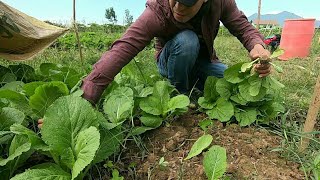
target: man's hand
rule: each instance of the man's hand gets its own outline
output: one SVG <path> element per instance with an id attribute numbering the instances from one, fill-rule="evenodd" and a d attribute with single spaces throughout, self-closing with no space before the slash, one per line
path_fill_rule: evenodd
<path id="1" fill-rule="evenodd" d="M 38 122 L 38 128 L 40 128 L 41 130 L 43 123 L 43 119 L 39 119 Z"/>
<path id="2" fill-rule="evenodd" d="M 250 58 L 253 60 L 260 58 L 260 63 L 255 65 L 254 67 L 256 72 L 260 73 L 259 74 L 259 77 L 265 77 L 269 75 L 271 71 L 271 66 L 268 62 L 270 59 L 270 52 L 263 47 L 262 45 L 258 44 L 256 44 L 252 50 L 250 52 Z"/>

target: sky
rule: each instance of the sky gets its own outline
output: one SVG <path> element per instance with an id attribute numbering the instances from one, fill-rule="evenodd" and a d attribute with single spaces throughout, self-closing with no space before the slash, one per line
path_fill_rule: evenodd
<path id="1" fill-rule="evenodd" d="M 100 24 L 109 22 L 105 18 L 105 9 L 113 7 L 117 16 L 118 24 L 123 24 L 125 11 L 127 8 L 135 20 L 142 13 L 145 8 L 145 4 L 146 0 L 76 0 L 76 19 L 81 23 L 89 24 L 90 23 L 96 23 Z M 29 15 L 41 20 L 47 20 L 59 23 L 70 24 L 72 17 L 72 4 L 73 0 L 0 0 L 3 2 Z M 315 18 L 320 20 L 320 0 L 262 0 L 262 5 L 261 14 L 275 14 L 284 11 L 289 11 L 305 18 Z M 248 16 L 249 16 L 258 11 L 258 0 L 236 0 L 238 7 Z"/>

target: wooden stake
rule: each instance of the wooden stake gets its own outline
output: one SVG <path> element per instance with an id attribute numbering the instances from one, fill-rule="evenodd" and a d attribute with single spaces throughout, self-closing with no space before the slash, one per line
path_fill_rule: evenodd
<path id="1" fill-rule="evenodd" d="M 303 134 L 312 132 L 316 123 L 316 119 L 319 111 L 320 105 L 320 75 L 319 75 L 315 86 L 313 95 L 309 108 L 306 120 L 304 125 Z M 299 149 L 300 152 L 303 152 L 308 146 L 311 135 L 310 134 L 308 135 L 304 135 L 304 137 L 302 137 L 301 142 Z"/>
<path id="2" fill-rule="evenodd" d="M 256 27 L 259 31 L 260 25 L 260 20 L 261 16 L 260 18 L 261 14 L 261 0 L 259 0 L 258 9 L 258 14 L 257 21 L 257 25 L 256 23 L 257 27 Z"/>
<path id="3" fill-rule="evenodd" d="M 76 0 L 73 0 L 73 23 L 74 27 L 77 40 L 77 42 L 79 50 L 81 64 L 84 71 L 85 71 L 83 56 L 82 51 L 80 40 L 77 26 L 76 21 Z"/>

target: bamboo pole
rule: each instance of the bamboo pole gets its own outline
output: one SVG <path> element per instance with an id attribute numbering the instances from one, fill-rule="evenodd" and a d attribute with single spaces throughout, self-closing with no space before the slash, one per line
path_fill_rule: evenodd
<path id="1" fill-rule="evenodd" d="M 320 108 L 320 76 L 319 74 L 314 90 L 313 97 L 312 97 L 307 116 L 304 126 L 303 131 L 304 136 L 302 137 L 301 142 L 299 149 L 300 152 L 302 152 L 308 147 L 310 138 L 312 136 L 309 134 L 304 134 L 312 132 L 316 123 L 316 119 Z"/>
<path id="2" fill-rule="evenodd" d="M 257 24 L 256 23 L 257 27 L 256 27 L 259 31 L 260 25 L 261 11 L 261 0 L 259 0 L 258 7 L 258 11 Z"/>
<path id="3" fill-rule="evenodd" d="M 83 58 L 82 49 L 79 36 L 78 30 L 76 22 L 76 0 L 73 0 L 73 23 L 74 27 L 77 40 L 78 47 L 80 56 L 81 66 L 82 64 L 82 68 L 85 72 L 84 62 Z"/>

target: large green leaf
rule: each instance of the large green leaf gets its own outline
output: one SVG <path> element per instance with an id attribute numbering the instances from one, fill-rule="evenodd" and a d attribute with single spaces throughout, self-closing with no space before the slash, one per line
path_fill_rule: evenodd
<path id="1" fill-rule="evenodd" d="M 6 84 L 2 87 L 0 88 L 3 89 L 7 89 L 20 93 L 22 92 L 22 88 L 24 85 L 25 84 L 21 81 L 13 81 L 11 82 L 10 82 Z"/>
<path id="2" fill-rule="evenodd" d="M 212 146 L 209 150 L 209 151 L 205 153 L 203 161 L 204 169 L 207 176 L 209 180 L 216 180 L 222 177 L 223 175 L 226 171 L 227 165 L 227 161 L 226 152 L 225 148 L 218 146 Z"/>
<path id="3" fill-rule="evenodd" d="M 210 101 L 214 101 L 218 98 L 219 94 L 218 93 L 216 90 L 216 84 L 218 80 L 218 78 L 213 76 L 209 76 L 209 78 L 208 76 L 205 83 L 204 92 L 204 97 L 206 100 L 210 102 Z"/>
<path id="4" fill-rule="evenodd" d="M 286 87 L 284 85 L 277 80 L 271 76 L 269 76 L 268 81 L 269 79 L 269 84 L 271 89 L 273 89 L 277 90 Z"/>
<path id="5" fill-rule="evenodd" d="M 241 105 L 246 105 L 248 103 L 246 99 L 244 99 L 238 92 L 238 94 L 231 96 L 230 99 L 231 100 L 236 103 L 240 104 Z"/>
<path id="6" fill-rule="evenodd" d="M 49 63 L 42 63 L 40 66 L 40 71 L 43 75 L 47 76 L 51 76 L 49 75 L 54 74 L 54 70 L 57 71 L 59 71 L 63 66 L 59 64 Z"/>
<path id="7" fill-rule="evenodd" d="M 214 103 L 210 101 L 210 102 L 205 99 L 204 97 L 200 97 L 198 100 L 198 104 L 201 105 L 199 106 L 205 109 L 212 109 L 215 105 L 215 103 Z"/>
<path id="8" fill-rule="evenodd" d="M 57 99 L 62 96 L 68 95 L 69 91 L 66 85 L 62 82 L 57 81 L 53 81 L 40 86 L 36 88 L 35 92 L 30 98 L 30 99 L 29 103 L 31 108 L 35 111 L 38 116 L 43 117 L 48 107 Z"/>
<path id="9" fill-rule="evenodd" d="M 143 88 L 139 93 L 138 97 L 146 97 L 152 94 L 153 92 L 153 88 L 151 87 L 145 87 L 147 88 Z"/>
<path id="10" fill-rule="evenodd" d="M 62 81 L 67 84 L 68 88 L 70 89 L 77 85 L 79 81 L 83 81 L 81 79 L 82 75 L 73 69 L 69 67 L 63 67 L 61 70 L 63 79 Z"/>
<path id="11" fill-rule="evenodd" d="M 11 73 L 10 69 L 9 69 L 5 67 L 0 65 L 0 87 L 4 84 L 8 83 L 9 82 L 16 81 L 16 77 L 15 75 Z"/>
<path id="12" fill-rule="evenodd" d="M 93 163 L 97 163 L 101 162 L 105 160 L 110 156 L 115 153 L 119 150 L 124 138 L 124 134 L 122 131 L 121 127 L 116 127 L 118 128 L 113 128 L 112 130 L 102 129 L 98 132 L 100 132 L 101 139 L 100 137 L 100 145 L 98 150 L 93 161 Z"/>
<path id="13" fill-rule="evenodd" d="M 18 104 L 19 103 L 23 103 L 27 102 L 27 100 L 25 96 L 24 95 L 14 91 L 7 89 L 0 89 L 0 98 L 5 98 L 13 102 Z"/>
<path id="14" fill-rule="evenodd" d="M 152 96 L 157 98 L 158 99 L 159 99 L 160 104 L 157 105 L 161 107 L 162 107 L 162 111 L 163 113 L 166 106 L 167 108 L 167 103 L 169 102 L 170 96 L 170 86 L 168 81 L 159 81 L 155 83 Z"/>
<path id="15" fill-rule="evenodd" d="M 285 111 L 285 106 L 284 108 L 283 104 L 280 103 L 282 102 L 273 102 L 271 106 L 273 107 L 273 112 L 277 112 L 277 116 L 278 114 L 279 113 L 284 113 Z"/>
<path id="16" fill-rule="evenodd" d="M 258 95 L 254 96 L 251 95 L 249 90 L 251 86 L 247 80 L 246 80 L 242 82 L 241 82 L 238 87 L 239 89 L 240 94 L 246 101 L 253 102 L 261 101 L 264 97 L 266 95 L 266 91 L 267 89 L 265 87 L 261 86 Z"/>
<path id="17" fill-rule="evenodd" d="M 119 87 L 112 92 L 105 101 L 104 104 L 104 111 L 108 116 L 111 122 L 116 123 L 120 122 L 130 117 L 132 110 L 134 106 L 133 93 L 132 89 L 127 87 Z"/>
<path id="18" fill-rule="evenodd" d="M 76 158 L 76 160 L 72 169 L 72 179 L 75 179 L 86 166 L 89 165 L 94 158 L 95 154 L 99 147 L 100 143 L 100 136 L 99 132 L 96 127 L 88 127 L 90 128 L 84 130 L 79 133 L 77 139 L 76 138 L 76 143 L 74 147 L 74 155 Z"/>
<path id="19" fill-rule="evenodd" d="M 33 131 L 19 124 L 14 124 L 10 127 L 10 131 L 14 133 L 14 134 L 23 135 L 27 136 L 31 144 L 33 149 L 38 150 L 49 151 L 49 148 L 39 136 Z"/>
<path id="20" fill-rule="evenodd" d="M 9 65 L 8 68 L 10 69 L 12 73 L 16 75 L 17 79 L 17 80 L 25 82 L 31 82 L 36 80 L 36 76 L 34 68 L 28 65 L 24 64 L 19 64 L 17 65 Z"/>
<path id="21" fill-rule="evenodd" d="M 170 88 L 169 82 L 165 81 L 159 81 L 157 82 L 156 82 L 153 88 L 153 94 L 150 96 L 141 100 L 139 104 L 140 108 L 145 112 L 149 114 L 156 115 L 166 115 L 168 109 L 168 105 L 170 98 L 171 86 Z M 173 102 L 171 102 L 173 106 L 176 104 L 174 100 Z"/>
<path id="22" fill-rule="evenodd" d="M 229 82 L 233 84 L 239 83 L 243 81 L 244 80 L 243 73 L 241 73 L 241 66 L 245 63 L 241 62 L 243 63 L 238 63 L 232 66 L 225 70 L 224 74 L 224 78 Z"/>
<path id="23" fill-rule="evenodd" d="M 234 109 L 233 104 L 229 101 L 226 100 L 222 98 L 219 98 L 215 107 L 211 110 L 209 110 L 206 112 L 211 119 L 217 119 L 222 122 L 226 122 L 229 121 L 234 114 Z"/>
<path id="24" fill-rule="evenodd" d="M 78 73 L 73 69 L 69 67 L 65 67 L 59 64 L 48 63 L 44 63 L 40 65 L 40 70 L 43 75 L 47 76 L 50 80 L 55 81 L 61 81 L 67 84 L 68 88 L 70 89 L 76 85 L 81 77 L 81 74 Z"/>
<path id="25" fill-rule="evenodd" d="M 155 83 L 153 91 L 153 95 L 157 97 L 163 97 L 163 99 L 164 101 L 169 99 L 170 97 L 170 85 L 168 81 L 159 81 Z"/>
<path id="26" fill-rule="evenodd" d="M 49 180 L 71 180 L 71 175 L 63 170 L 57 165 L 52 163 L 46 163 L 48 164 L 44 164 L 43 167 L 39 168 L 31 169 L 26 170 L 24 173 L 19 174 L 12 178 L 10 179 L 13 180 L 44 180 L 42 179 Z"/>
<path id="27" fill-rule="evenodd" d="M 246 109 L 235 113 L 236 120 L 239 122 L 240 126 L 247 126 L 251 124 L 256 121 L 257 117 L 258 113 L 257 115 L 257 110 L 255 109 Z"/>
<path id="28" fill-rule="evenodd" d="M 11 70 L 8 68 L 0 65 L 0 87 L 5 84 L 10 82 L 18 80 L 17 79 L 17 78 L 12 72 L 11 74 Z"/>
<path id="29" fill-rule="evenodd" d="M 0 99 L 0 109 L 2 109 L 4 107 L 8 107 L 9 103 L 9 101 L 5 99 L 1 98 Z"/>
<path id="30" fill-rule="evenodd" d="M 8 83 L 12 82 L 17 80 L 17 77 L 12 73 L 5 73 L 4 75 L 0 76 L 0 87 L 5 84 Z M 1 72 L 1 68 L 0 70 Z"/>
<path id="31" fill-rule="evenodd" d="M 189 108 L 188 110 L 188 107 L 183 107 L 185 108 L 178 108 L 173 111 L 170 115 L 175 116 L 179 116 L 187 112 L 188 112 Z"/>
<path id="32" fill-rule="evenodd" d="M 5 159 L 0 158 L 0 166 L 3 166 L 7 164 L 8 162 L 13 160 L 19 156 L 23 154 L 22 153 L 29 151 L 31 147 L 31 143 L 29 141 L 25 136 L 17 135 L 13 138 L 13 139 L 10 146 L 9 151 L 9 156 Z"/>
<path id="33" fill-rule="evenodd" d="M 30 97 L 35 93 L 36 88 L 44 84 L 45 84 L 45 82 L 39 81 L 34 81 L 36 82 L 31 82 L 24 85 L 23 88 L 24 91 L 27 96 Z"/>
<path id="34" fill-rule="evenodd" d="M 78 136 L 80 132 L 92 126 L 98 127 L 99 122 L 98 117 L 96 113 L 91 104 L 87 101 L 80 97 L 70 96 L 64 96 L 55 101 L 48 109 L 44 117 L 43 128 L 42 126 L 41 132 L 43 140 L 48 144 L 51 150 L 61 155 L 65 149 L 69 148 L 74 149 L 76 142 Z"/>
<path id="35" fill-rule="evenodd" d="M 204 135 L 202 136 L 195 142 L 190 151 L 188 155 L 185 159 L 186 160 L 198 155 L 205 149 L 210 145 L 213 139 L 214 138 L 210 135 Z"/>
<path id="36" fill-rule="evenodd" d="M 8 164 L 4 167 L 9 167 L 11 173 L 10 174 L 11 178 L 16 173 L 18 173 L 15 171 L 21 167 L 25 166 L 26 162 L 31 156 L 33 153 L 34 155 L 35 150 L 32 149 L 32 146 L 31 149 L 28 151 L 23 153 L 17 158 L 16 158 L 13 160 L 7 163 Z"/>
<path id="37" fill-rule="evenodd" d="M 9 162 L 4 166 L 0 166 L 0 175 L 1 179 L 9 179 L 15 174 L 17 169 L 22 166 L 26 164 L 25 162 L 27 161 L 34 152 L 34 150 L 30 150 L 28 151 L 23 153 L 17 158 Z"/>
<path id="38" fill-rule="evenodd" d="M 102 127 L 109 130 L 113 129 L 123 124 L 124 121 L 117 123 L 110 123 L 109 121 L 103 122 L 99 121 L 101 122 L 99 122 L 101 126 Z"/>
<path id="39" fill-rule="evenodd" d="M 65 165 L 70 169 L 72 170 L 75 163 L 75 158 L 76 158 L 74 154 L 72 149 L 70 147 L 66 149 L 65 149 L 63 153 L 61 154 L 60 158 L 61 162 Z"/>
<path id="40" fill-rule="evenodd" d="M 242 64 L 241 68 L 241 72 L 245 72 L 251 69 L 253 65 L 253 64 L 251 61 L 250 63 L 246 63 Z"/>
<path id="41" fill-rule="evenodd" d="M 32 112 L 31 107 L 30 109 L 29 103 L 27 99 L 24 95 L 14 91 L 6 89 L 0 89 L 0 98 L 4 98 L 11 102 L 12 106 L 15 108 L 20 110 L 26 114 L 24 115 L 30 115 Z"/>
<path id="42" fill-rule="evenodd" d="M 23 121 L 25 117 L 24 113 L 16 109 L 7 107 L 3 107 L 5 108 L 0 109 L 0 131 L 8 131 L 10 130 L 10 126 L 16 123 L 19 124 L 21 124 Z"/>
<path id="43" fill-rule="evenodd" d="M 261 86 L 262 86 L 262 78 L 260 78 L 258 74 L 256 74 L 252 76 L 248 79 L 249 85 L 250 83 L 249 92 L 251 96 L 257 96 L 259 94 Z"/>
<path id="44" fill-rule="evenodd" d="M 164 109 L 165 109 L 163 104 L 161 104 L 161 99 L 158 98 L 154 96 L 151 96 L 141 100 L 139 105 L 142 110 L 147 113 L 154 115 L 160 115 L 162 114 Z"/>
<path id="45" fill-rule="evenodd" d="M 226 99 L 229 99 L 232 93 L 233 88 L 232 84 L 227 81 L 223 78 L 221 78 L 217 81 L 216 86 L 216 90 L 219 94 L 222 97 Z"/>
<path id="46" fill-rule="evenodd" d="M 170 99 L 168 104 L 167 109 L 165 112 L 175 111 L 174 110 L 179 108 L 183 108 L 187 107 L 190 103 L 190 101 L 188 97 L 189 96 L 183 95 L 179 95 L 177 96 L 176 96 Z"/>
<path id="47" fill-rule="evenodd" d="M 143 124 L 148 127 L 156 128 L 160 126 L 162 124 L 163 120 L 161 117 L 149 114 L 146 114 L 142 116 L 141 115 L 140 119 Z"/>
<path id="48" fill-rule="evenodd" d="M 248 72 L 248 70 L 251 70 L 254 64 L 260 61 L 260 58 L 257 58 L 257 59 L 251 62 L 242 64 L 241 68 L 241 72 Z"/>
<path id="49" fill-rule="evenodd" d="M 99 124 L 101 127 L 106 129 L 110 130 L 117 127 L 123 123 L 123 121 L 118 123 L 110 123 L 104 115 L 105 114 L 100 113 L 102 112 L 96 111 L 97 116 Z"/>
<path id="50" fill-rule="evenodd" d="M 276 102 L 272 101 L 268 103 L 266 103 L 258 109 L 264 113 L 262 114 L 268 118 L 266 119 L 271 119 L 276 117 L 280 114 L 278 113 L 284 113 L 285 111 L 285 107 L 280 102 Z"/>
<path id="51" fill-rule="evenodd" d="M 143 90 L 145 85 L 144 84 L 140 84 L 136 85 L 136 84 L 131 86 L 133 86 L 132 90 L 133 88 L 134 94 L 134 95 L 139 97 L 140 92 Z M 151 89 L 153 87 L 149 87 L 151 91 L 150 90 L 150 94 L 149 95 L 153 93 L 153 89 Z"/>
<path id="52" fill-rule="evenodd" d="M 12 141 L 13 136 L 11 132 L 9 130 L 10 133 L 6 134 L 4 133 L 8 131 L 2 131 L 3 132 L 1 137 L 0 135 L 0 144 L 6 144 L 10 143 L 11 139 Z"/>

